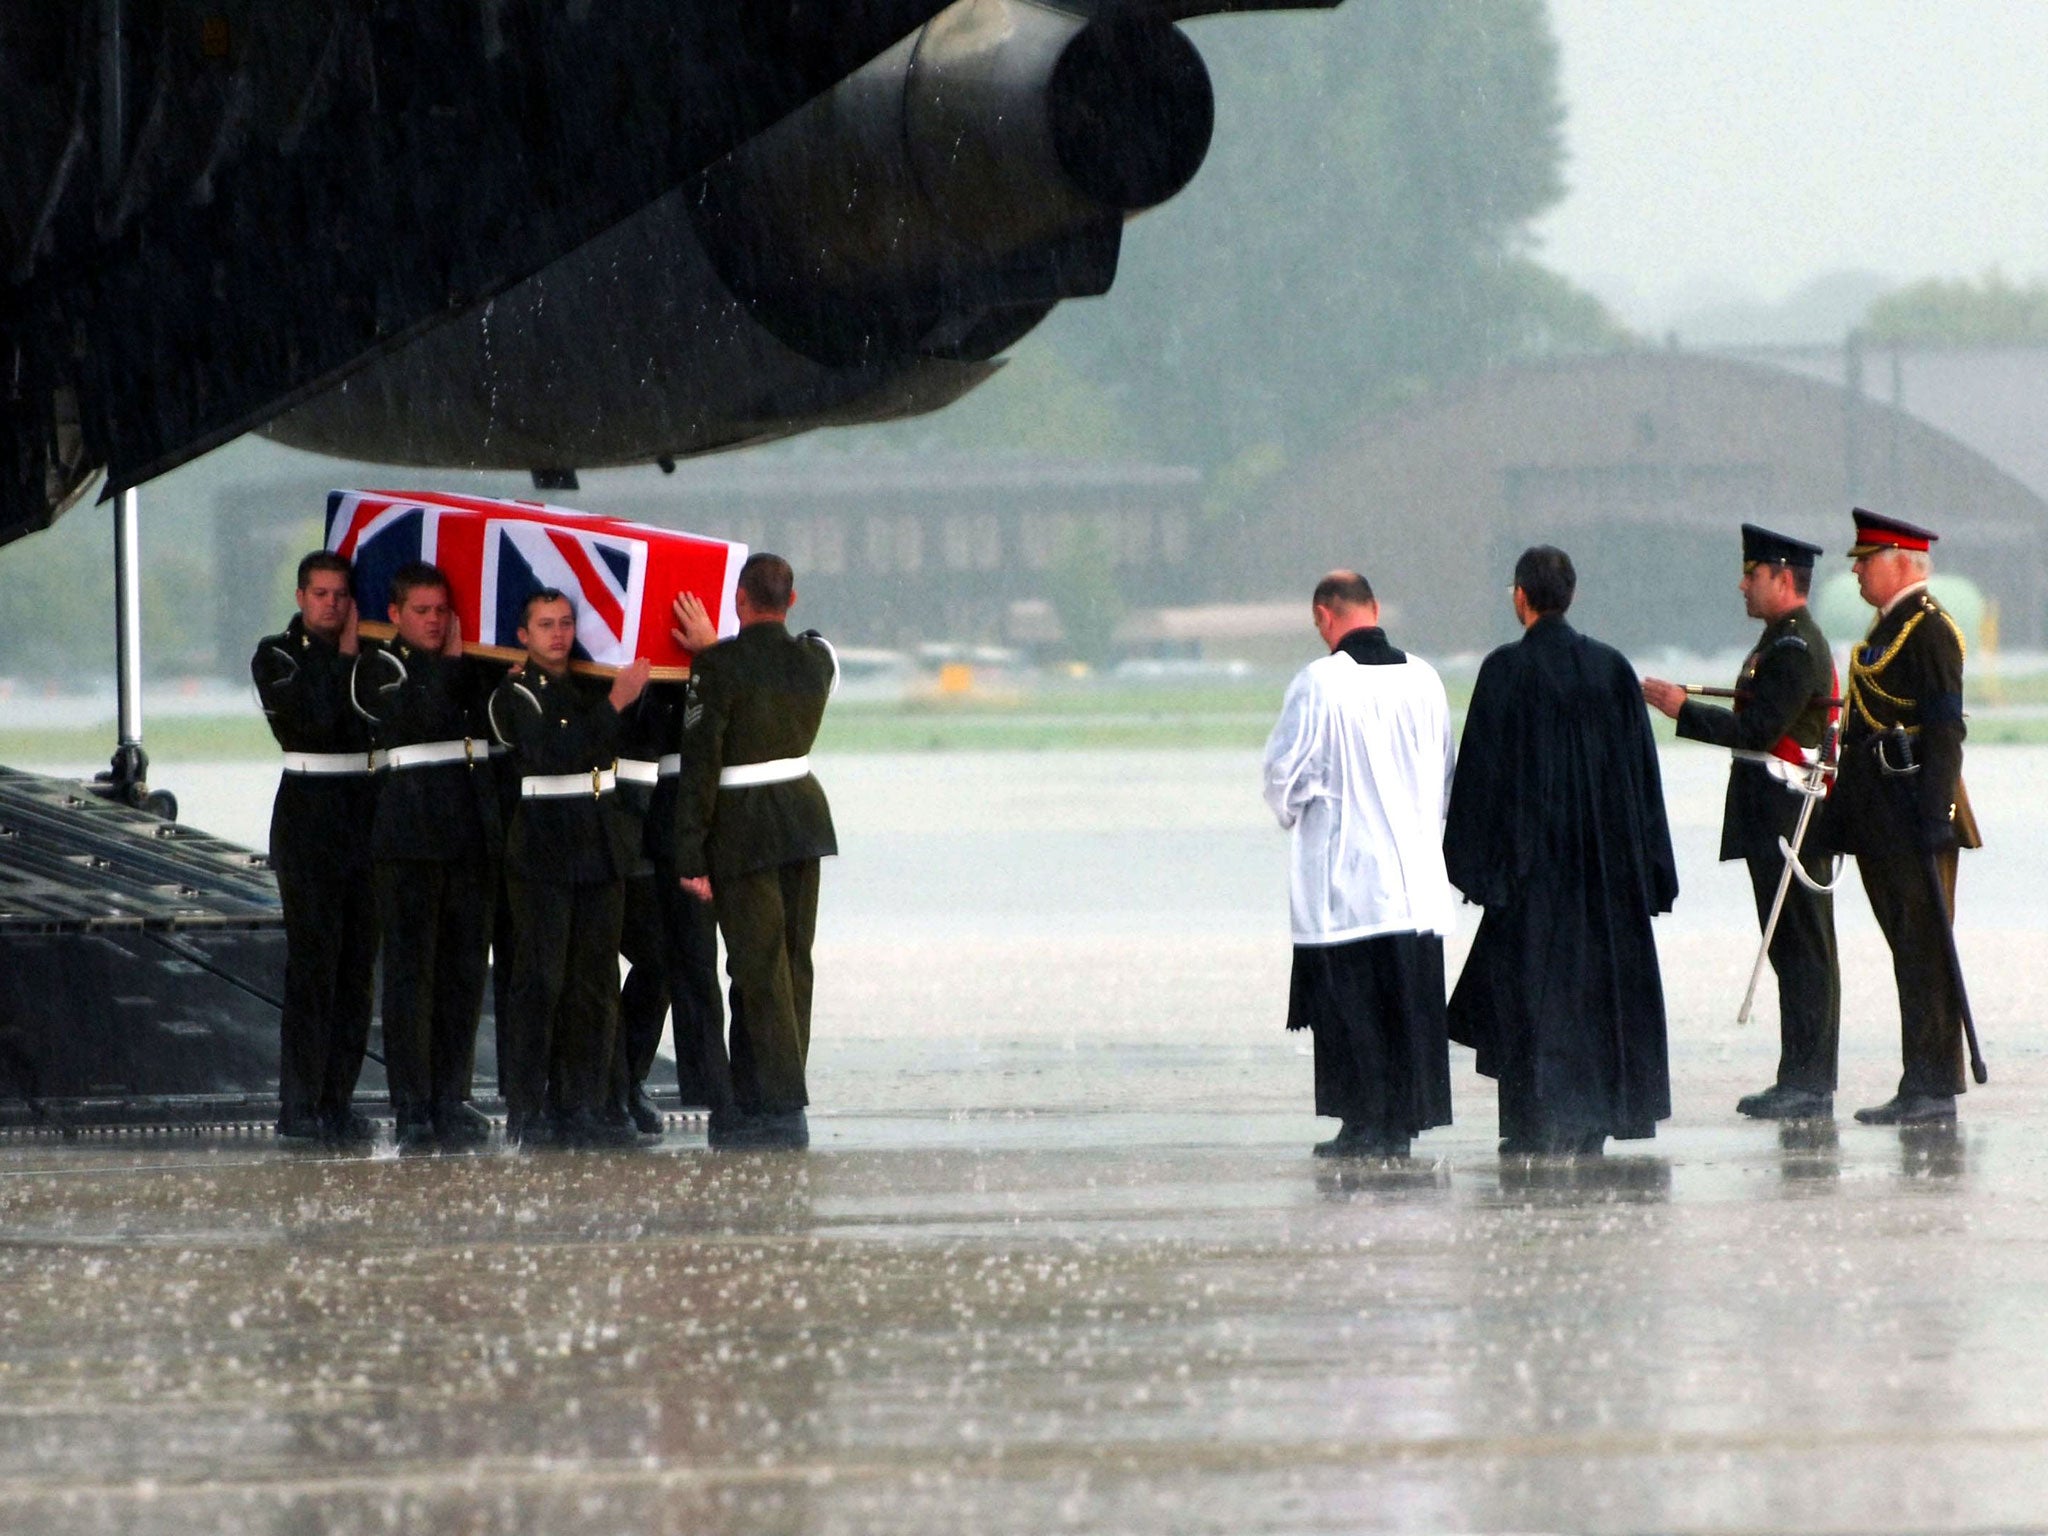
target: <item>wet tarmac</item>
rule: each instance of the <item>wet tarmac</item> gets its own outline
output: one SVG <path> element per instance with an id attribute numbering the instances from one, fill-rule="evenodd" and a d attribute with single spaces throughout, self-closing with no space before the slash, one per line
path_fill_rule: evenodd
<path id="1" fill-rule="evenodd" d="M 2048 1101 L 2042 992 L 2047 752 L 1973 752 L 1971 784 L 1994 844 L 1964 865 L 1962 939 L 1993 1074 L 1949 1132 L 1863 1129 L 1847 1112 L 1892 1090 L 1896 1029 L 1881 941 L 1853 893 L 1842 913 L 1848 998 L 1840 1124 L 1782 1128 L 1739 1122 L 1732 1101 L 1770 1076 L 1774 1028 L 1731 1023 L 1754 940 L 1745 878 L 1710 863 L 1721 773 L 1705 752 L 1666 754 L 1687 893 L 1658 931 L 1671 1007 L 1676 1114 L 1657 1137 L 1592 1161 L 1530 1162 L 1495 1154 L 1491 1090 L 1454 1051 L 1458 1124 L 1422 1139 L 1408 1165 L 1336 1165 L 1310 1156 L 1309 1056 L 1281 1027 L 1286 969 L 1283 843 L 1260 823 L 1244 754 L 851 760 L 830 779 L 849 853 L 826 879 L 810 1153 L 708 1154 L 696 1128 L 640 1154 L 337 1157 L 175 1140 L 0 1144 L 0 1530 L 64 1532 L 841 1532 L 2048 1529 Z"/>

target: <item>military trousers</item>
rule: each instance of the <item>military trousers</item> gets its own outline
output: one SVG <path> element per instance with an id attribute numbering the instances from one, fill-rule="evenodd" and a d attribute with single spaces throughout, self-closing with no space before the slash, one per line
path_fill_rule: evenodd
<path id="1" fill-rule="evenodd" d="M 505 881 L 515 929 L 506 1019 L 501 1024 L 500 1084 L 508 1112 L 529 1118 L 550 1105 L 563 1114 L 600 1111 L 609 1097 L 612 1057 L 618 1015 L 620 938 L 624 906 L 623 882 L 550 882 L 512 876 Z"/>
<path id="2" fill-rule="evenodd" d="M 727 948 L 727 964 L 733 987 L 733 1023 L 730 1054 L 734 1103 L 744 1113 L 771 1114 L 799 1111 L 808 1104 L 805 1070 L 810 1036 L 813 977 L 811 954 L 820 884 L 820 861 L 811 859 L 714 881 L 716 918 Z"/>
<path id="3" fill-rule="evenodd" d="M 1891 950 L 1900 1011 L 1903 1068 L 1899 1094 L 1948 1095 L 1965 1092 L 1961 1006 L 1947 958 L 1947 931 L 1952 919 L 1958 857 L 1953 847 L 1932 857 L 1942 894 L 1938 905 L 1925 856 L 1915 851 L 1857 856 L 1859 871 L 1874 914 Z"/>
<path id="4" fill-rule="evenodd" d="M 365 1056 L 374 1004 L 374 970 L 377 948 L 376 903 L 364 867 L 339 867 L 318 863 L 306 868 L 288 858 L 274 860 L 287 943 L 280 1051 L 280 1100 L 283 1119 L 331 1118 L 350 1109 Z"/>
<path id="5" fill-rule="evenodd" d="M 1794 878 L 1789 884 L 1768 954 L 1778 985 L 1781 1051 L 1776 1080 L 1779 1086 L 1832 1095 L 1837 1085 L 1840 1007 L 1839 965 L 1831 893 L 1815 893 Z M 1769 915 L 1785 865 L 1781 856 L 1746 858 L 1761 930 Z M 1801 864 L 1809 876 L 1824 883 L 1831 877 L 1832 861 L 1830 854 L 1802 849 Z"/>
<path id="6" fill-rule="evenodd" d="M 665 1020 L 672 1019 L 679 1101 L 686 1107 L 726 1109 L 734 1102 L 724 1032 L 724 1011 L 717 971 L 717 927 L 712 908 L 682 890 L 672 868 L 664 867 L 649 876 L 627 881 L 621 952 L 631 967 L 620 993 L 619 1046 L 614 1054 L 613 1093 L 619 1100 L 649 1076 Z"/>
<path id="7" fill-rule="evenodd" d="M 383 947 L 382 1021 L 386 1071 L 392 1105 L 402 1116 L 426 1112 L 433 1103 L 452 1104 L 469 1098 L 497 885 L 496 865 L 482 857 L 450 860 L 379 860 L 373 872 Z"/>

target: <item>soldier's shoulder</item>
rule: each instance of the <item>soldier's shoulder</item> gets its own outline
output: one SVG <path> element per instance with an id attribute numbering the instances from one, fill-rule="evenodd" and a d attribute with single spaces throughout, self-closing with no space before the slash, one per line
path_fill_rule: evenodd
<path id="1" fill-rule="evenodd" d="M 1802 637 L 1813 650 L 1824 652 L 1828 649 L 1827 639 L 1810 608 L 1802 608 L 1791 616 L 1790 625 L 1792 631 Z"/>
<path id="2" fill-rule="evenodd" d="M 1952 644 L 1959 652 L 1967 649 L 1964 633 L 1959 622 L 1930 592 L 1922 591 L 1915 599 L 1917 611 L 1927 620 L 1919 627 L 1929 634 L 1934 643 L 1946 646 Z"/>
<path id="3" fill-rule="evenodd" d="M 288 631 L 265 636 L 257 642 L 251 654 L 250 664 L 252 673 L 259 679 L 295 671 L 298 666 L 297 650 Z"/>

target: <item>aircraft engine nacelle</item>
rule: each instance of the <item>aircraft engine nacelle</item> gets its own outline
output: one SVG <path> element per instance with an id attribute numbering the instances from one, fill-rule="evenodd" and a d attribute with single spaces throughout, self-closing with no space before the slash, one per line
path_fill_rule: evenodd
<path id="1" fill-rule="evenodd" d="M 993 372 L 993 360 L 1063 299 L 1103 293 L 1113 280 L 1123 220 L 1177 193 L 1201 166 L 1214 121 L 1208 73 L 1186 35 L 1163 21 L 1093 20 L 1026 0 L 961 0 L 911 36 L 660 202 L 462 320 L 444 326 L 271 423 L 268 435 L 312 450 L 395 463 L 549 470 L 647 462 L 834 424 L 911 414 L 947 404 Z"/>

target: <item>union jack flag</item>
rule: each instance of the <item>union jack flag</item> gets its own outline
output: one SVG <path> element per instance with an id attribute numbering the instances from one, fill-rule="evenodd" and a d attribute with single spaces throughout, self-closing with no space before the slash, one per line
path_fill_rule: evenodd
<path id="1" fill-rule="evenodd" d="M 574 600 L 578 615 L 575 660 L 600 668 L 616 668 L 644 656 L 664 675 L 686 668 L 691 657 L 671 637 L 670 601 L 684 590 L 699 596 L 722 636 L 737 632 L 732 596 L 748 549 L 742 544 L 530 502 L 434 493 L 336 490 L 328 498 L 326 547 L 352 561 L 358 608 L 370 633 L 386 632 L 391 578 L 401 565 L 419 559 L 436 564 L 449 576 L 466 647 L 507 660 L 524 655 L 517 637 L 526 598 L 544 588 L 560 589 Z"/>

